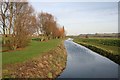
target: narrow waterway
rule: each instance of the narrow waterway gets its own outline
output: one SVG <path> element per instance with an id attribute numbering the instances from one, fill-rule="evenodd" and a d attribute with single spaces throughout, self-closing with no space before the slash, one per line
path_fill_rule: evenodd
<path id="1" fill-rule="evenodd" d="M 94 52 L 87 48 L 76 43 L 71 40 L 67 40 L 64 42 L 65 46 L 65 47 L 67 51 L 67 64 L 65 69 L 58 78 L 118 78 L 118 64 L 115 63 L 107 58 L 100 55 Z"/>

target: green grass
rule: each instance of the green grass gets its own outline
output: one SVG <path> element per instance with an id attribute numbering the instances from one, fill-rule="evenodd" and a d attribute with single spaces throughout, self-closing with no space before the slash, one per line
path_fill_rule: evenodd
<path id="1" fill-rule="evenodd" d="M 56 47 L 60 44 L 61 40 L 59 39 L 53 39 L 51 40 L 50 40 L 46 42 L 32 41 L 31 42 L 29 45 L 30 46 L 28 46 L 22 50 L 18 50 L 10 52 L 3 52 L 2 55 L 2 63 L 5 64 L 9 64 L 13 63 L 22 62 L 30 59 L 43 53 L 55 48 Z"/>
<path id="2" fill-rule="evenodd" d="M 75 38 L 74 41 L 77 42 L 77 43 L 82 45 L 100 54 L 101 55 L 105 56 L 106 57 L 119 64 L 120 64 L 120 58 L 119 60 L 120 54 L 119 52 L 120 48 L 120 44 L 119 46 L 120 42 L 120 39 L 114 38 Z"/>
<path id="3" fill-rule="evenodd" d="M 91 45 L 96 46 L 111 52 L 116 55 L 120 54 L 119 53 L 118 51 L 120 48 L 120 39 L 114 38 L 75 38 L 74 42 L 75 40 L 75 42 L 84 43 Z"/>

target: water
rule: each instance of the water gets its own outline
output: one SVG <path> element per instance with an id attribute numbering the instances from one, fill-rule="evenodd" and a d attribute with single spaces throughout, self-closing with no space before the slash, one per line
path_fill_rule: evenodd
<path id="1" fill-rule="evenodd" d="M 64 42 L 66 50 L 67 50 L 67 61 L 66 68 L 61 75 L 57 78 L 118 78 L 118 64 L 115 63 L 107 58 L 104 57 L 96 53 L 85 47 L 73 42 L 73 41 L 69 39 L 70 40 L 67 40 Z"/>

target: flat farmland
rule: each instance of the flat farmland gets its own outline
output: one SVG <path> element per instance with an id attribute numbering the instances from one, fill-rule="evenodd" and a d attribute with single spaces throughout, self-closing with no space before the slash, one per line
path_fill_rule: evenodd
<path id="1" fill-rule="evenodd" d="M 116 63 L 120 63 L 120 61 L 118 57 L 120 56 L 119 49 L 120 51 L 120 39 L 116 38 L 80 38 L 76 37 L 78 38 L 74 38 L 74 41 L 92 50 L 99 53 L 104 56 L 105 56 L 110 59 L 116 62 Z"/>

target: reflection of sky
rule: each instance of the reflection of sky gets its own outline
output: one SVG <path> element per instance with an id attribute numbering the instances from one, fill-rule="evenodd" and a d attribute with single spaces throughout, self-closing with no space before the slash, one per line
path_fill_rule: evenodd
<path id="1" fill-rule="evenodd" d="M 118 78 L 118 66 L 120 66 L 109 59 L 98 54 L 99 53 L 94 52 L 87 48 L 76 43 L 75 43 L 69 39 L 64 42 L 67 53 L 67 64 L 65 69 L 60 75 L 58 78 L 69 78 L 67 77 L 72 78 Z"/>
<path id="2" fill-rule="evenodd" d="M 117 20 L 118 14 L 118 3 L 116 2 L 31 2 L 31 3 L 37 12 L 41 12 L 41 11 L 50 13 L 54 15 L 56 17 L 59 24 L 64 25 L 67 32 L 67 34 L 73 35 L 83 33 L 92 33 L 101 32 L 99 33 L 106 32 L 117 32 L 118 30 L 118 24 Z"/>

